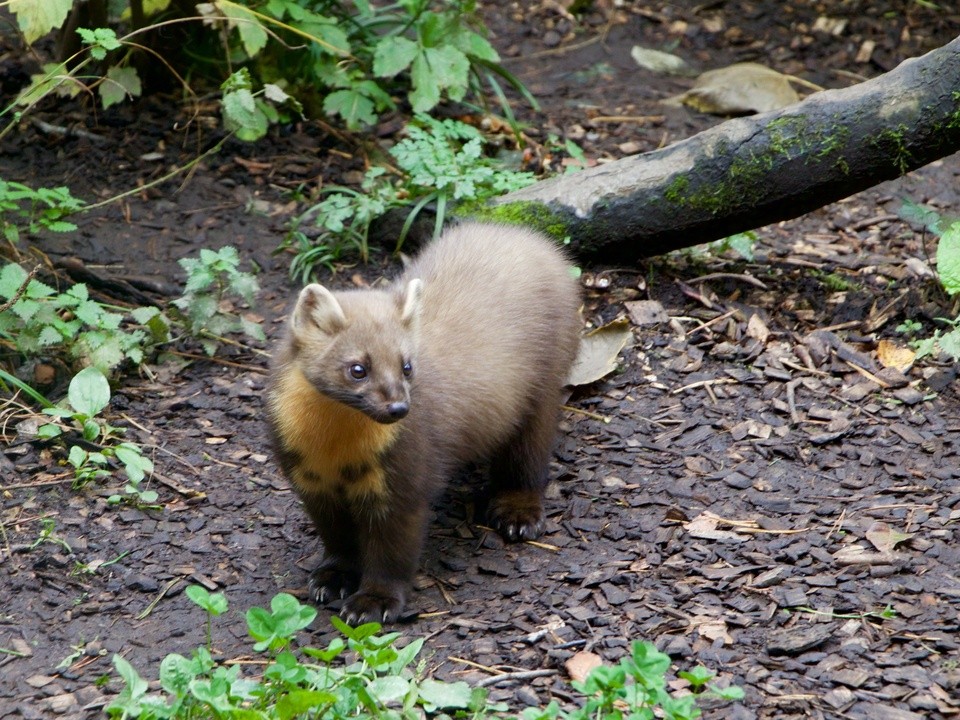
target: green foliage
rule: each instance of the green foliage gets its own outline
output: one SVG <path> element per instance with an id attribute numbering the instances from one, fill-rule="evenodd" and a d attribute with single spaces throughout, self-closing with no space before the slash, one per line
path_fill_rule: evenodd
<path id="1" fill-rule="evenodd" d="M 183 295 L 172 302 L 180 311 L 187 330 L 193 337 L 197 338 L 207 353 L 213 355 L 226 334 L 241 333 L 258 340 L 266 340 L 261 325 L 231 311 L 232 300 L 237 297 L 248 305 L 253 303 L 259 288 L 255 275 L 239 270 L 240 258 L 234 247 L 226 246 L 217 251 L 202 248 L 198 258 L 183 258 L 178 262 L 188 275 Z"/>
<path id="2" fill-rule="evenodd" d="M 409 214 L 397 241 L 398 251 L 418 213 L 430 203 L 435 207 L 435 235 L 439 233 L 450 206 L 455 203 L 462 207 L 480 204 L 492 197 L 524 187 L 535 181 L 533 174 L 504 169 L 497 161 L 484 155 L 484 136 L 474 127 L 452 119 L 437 120 L 427 116 L 419 116 L 406 127 L 406 136 L 389 150 L 403 176 L 392 182 L 383 167 L 373 167 L 365 173 L 360 192 L 341 186 L 325 187 L 326 198 L 297 217 L 283 247 L 295 247 L 298 253 L 291 265 L 291 275 L 306 281 L 318 265 L 328 264 L 339 258 L 345 247 L 356 248 L 365 262 L 368 256 L 368 235 L 371 222 L 392 208 L 409 207 Z M 310 222 L 317 233 L 309 241 L 302 228 Z"/>
<path id="3" fill-rule="evenodd" d="M 84 202 L 71 195 L 69 189 L 65 187 L 33 189 L 21 183 L 6 181 L 0 178 L 0 229 L 7 240 L 11 243 L 16 243 L 20 238 L 21 226 L 25 225 L 29 233 L 34 234 L 43 229 L 55 232 L 66 232 L 75 230 L 76 226 L 63 218 L 82 209 Z"/>
<path id="4" fill-rule="evenodd" d="M 960 294 L 960 220 L 946 219 L 933 209 L 906 200 L 900 208 L 899 215 L 906 221 L 939 236 L 936 256 L 937 274 L 944 291 L 952 298 Z M 935 319 L 948 327 L 944 330 L 938 329 L 929 338 L 919 338 L 911 342 L 917 352 L 917 360 L 940 351 L 956 362 L 960 361 L 960 315 L 954 318 L 942 317 Z M 913 321 L 908 321 L 897 328 L 898 332 L 914 334 L 920 330 L 919 324 Z"/>
<path id="5" fill-rule="evenodd" d="M 62 293 L 32 278 L 21 295 L 11 307 L 0 313 L 0 339 L 12 343 L 21 355 L 32 356 L 64 352 L 79 366 L 91 365 L 107 375 L 127 359 L 138 365 L 143 361 L 147 348 L 169 339 L 169 326 L 157 307 L 136 308 L 127 314 L 90 298 L 86 284 L 77 284 Z M 0 299 L 11 301 L 28 278 L 28 273 L 14 262 L 0 268 Z M 123 329 L 124 323 L 131 329 Z"/>
<path id="6" fill-rule="evenodd" d="M 459 682 L 449 683 L 421 677 L 416 661 L 425 641 L 419 637 L 398 648 L 400 633 L 381 634 L 381 625 L 372 622 L 352 629 L 334 615 L 330 620 L 340 633 L 324 649 L 297 645 L 295 636 L 315 619 L 316 611 L 283 593 L 271 600 L 271 611 L 253 607 L 246 613 L 248 629 L 255 642 L 254 651 L 268 653 L 267 665 L 257 680 L 243 676 L 241 664 L 229 665 L 215 663 L 207 647 L 195 649 L 190 658 L 177 654 L 168 655 L 160 664 L 159 681 L 161 692 L 149 693 L 149 684 L 118 654 L 112 660 L 124 687 L 107 708 L 109 717 L 148 720 L 174 718 L 210 719 L 230 717 L 269 720 L 289 720 L 293 718 L 386 718 L 392 720 L 419 720 L 426 714 L 478 720 L 506 716 L 507 706 L 488 702 L 486 690 Z M 744 693 L 737 687 L 719 688 L 711 684 L 714 674 L 701 666 L 678 675 L 689 683 L 693 695 L 673 696 L 665 688 L 670 659 L 648 643 L 634 643 L 631 655 L 614 667 L 597 667 L 584 682 L 573 685 L 587 697 L 584 706 L 568 713 L 553 702 L 546 708 L 526 708 L 521 716 L 525 720 L 636 720 L 658 717 L 677 720 L 699 717 L 698 697 L 737 701 Z M 226 611 L 226 599 L 195 586 L 186 589 L 189 598 L 208 612 L 208 618 Z"/>
<path id="7" fill-rule="evenodd" d="M 341 0 L 215 0 L 197 4 L 192 31 L 199 44 L 223 40 L 224 67 L 238 68 L 224 81 L 222 113 L 225 126 L 243 140 L 254 141 L 263 136 L 269 125 L 302 113 L 301 103 L 341 121 L 352 131 L 375 124 L 383 112 L 396 109 L 394 97 L 403 96 L 415 113 L 427 113 L 445 99 L 460 102 L 471 96 L 483 103 L 483 85 L 489 86 L 500 100 L 505 114 L 513 120 L 501 83 L 515 87 L 532 105 L 536 103 L 519 81 L 499 64 L 499 56 L 484 36 L 474 0 L 406 0 L 379 6 L 363 0 L 348 3 Z M 141 27 L 119 38 L 112 28 L 78 28 L 83 48 L 82 57 L 72 59 L 74 64 L 47 64 L 16 102 L 28 108 L 50 93 L 70 95 L 97 87 L 104 108 L 142 93 L 140 78 L 129 62 L 131 53 L 144 51 Z M 29 44 L 65 25 L 71 3 L 67 0 L 11 0 L 11 8 Z M 170 2 L 144 4 L 148 22 L 159 24 L 171 18 Z M 170 68 L 194 65 L 185 75 L 193 75 L 201 53 L 166 58 Z M 110 25 L 119 24 L 126 2 L 110 2 Z M 101 77 L 92 76 L 85 67 L 92 60 L 106 65 Z"/>
<path id="8" fill-rule="evenodd" d="M 153 470 L 153 462 L 143 455 L 140 447 L 133 443 L 117 441 L 117 436 L 123 433 L 124 429 L 111 426 L 98 415 L 109 405 L 111 395 L 108 381 L 101 371 L 94 367 L 87 367 L 72 378 L 64 405 L 44 407 L 43 413 L 63 421 L 70 421 L 79 432 L 83 442 L 71 443 L 72 437 L 64 434 L 65 427 L 55 423 L 45 424 L 38 429 L 38 436 L 45 439 L 66 437 L 69 449 L 67 461 L 74 469 L 76 485 L 80 486 L 110 475 L 109 465 L 112 459 L 122 464 L 128 480 L 124 490 L 126 497 L 115 495 L 107 499 L 111 505 L 125 500 L 137 505 L 149 504 L 157 500 L 157 492 L 141 488 L 140 484 Z M 98 450 L 88 449 L 95 443 L 99 446 Z"/>

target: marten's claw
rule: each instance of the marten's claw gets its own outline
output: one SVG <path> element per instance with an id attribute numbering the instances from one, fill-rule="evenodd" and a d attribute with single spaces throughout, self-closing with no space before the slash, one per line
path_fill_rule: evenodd
<path id="1" fill-rule="evenodd" d="M 339 614 L 348 625 L 352 626 L 366 622 L 376 621 L 384 623 L 392 622 L 398 619 L 404 603 L 403 595 L 387 592 L 380 593 L 358 592 L 347 598 Z"/>
<path id="2" fill-rule="evenodd" d="M 508 542 L 514 542 L 532 540 L 540 536 L 544 528 L 544 522 L 541 501 L 539 492 L 529 491 L 511 491 L 500 493 L 493 497 L 487 509 L 487 521 Z"/>
<path id="3" fill-rule="evenodd" d="M 308 596 L 317 604 L 324 604 L 338 597 L 342 599 L 351 593 L 357 587 L 358 579 L 355 575 L 340 569 L 337 565 L 330 562 L 325 562 L 312 573 L 309 579 L 308 590 Z"/>

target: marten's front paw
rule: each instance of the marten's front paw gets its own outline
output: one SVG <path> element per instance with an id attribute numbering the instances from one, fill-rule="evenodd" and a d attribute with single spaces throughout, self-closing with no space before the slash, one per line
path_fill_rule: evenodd
<path id="1" fill-rule="evenodd" d="M 487 521 L 508 543 L 535 539 L 543 533 L 544 525 L 541 497 L 538 492 L 526 491 L 501 492 L 491 499 L 487 511 Z"/>
<path id="2" fill-rule="evenodd" d="M 317 604 L 324 604 L 330 601 L 343 598 L 354 592 L 359 585 L 359 578 L 357 574 L 343 569 L 337 561 L 325 561 L 310 575 L 308 589 L 310 599 Z"/>
<path id="3" fill-rule="evenodd" d="M 359 591 L 348 597 L 340 611 L 340 615 L 348 625 L 354 626 L 368 622 L 389 622 L 399 619 L 404 605 L 403 593 L 398 590 L 391 590 L 386 588 L 373 592 Z"/>

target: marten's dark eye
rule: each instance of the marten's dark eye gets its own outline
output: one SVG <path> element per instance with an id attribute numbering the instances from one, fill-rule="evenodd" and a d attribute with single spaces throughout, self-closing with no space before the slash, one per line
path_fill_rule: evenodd
<path id="1" fill-rule="evenodd" d="M 364 365 L 358 363 L 354 363 L 349 368 L 349 373 L 351 377 L 357 380 L 364 379 L 367 375 L 367 370 Z"/>
<path id="2" fill-rule="evenodd" d="M 409 361 L 405 361 L 402 366 L 402 371 L 405 377 L 410 377 L 412 373 L 412 365 Z"/>

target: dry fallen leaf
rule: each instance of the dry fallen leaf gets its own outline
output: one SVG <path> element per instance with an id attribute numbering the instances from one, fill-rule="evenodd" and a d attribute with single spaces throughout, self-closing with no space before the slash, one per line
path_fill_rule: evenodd
<path id="1" fill-rule="evenodd" d="M 769 337 L 770 331 L 766 324 L 760 316 L 756 313 L 751 315 L 747 323 L 747 335 L 765 344 Z"/>
<path id="2" fill-rule="evenodd" d="M 900 346 L 895 343 L 885 339 L 881 339 L 878 343 L 877 352 L 877 356 L 879 361 L 883 367 L 891 367 L 895 368 L 901 372 L 906 372 L 912 365 L 916 356 L 916 352 L 909 348 Z"/>
<path id="3" fill-rule="evenodd" d="M 586 385 L 600 379 L 616 369 L 618 356 L 632 335 L 630 325 L 626 318 L 620 318 L 593 330 L 581 338 L 578 354 L 568 377 L 567 384 L 575 386 Z"/>
<path id="4" fill-rule="evenodd" d="M 673 105 L 685 104 L 701 112 L 719 115 L 739 115 L 775 110 L 798 102 L 799 96 L 790 84 L 790 79 L 781 73 L 756 63 L 739 63 L 727 67 L 709 71 L 700 75 L 691 89 L 680 95 L 669 98 L 663 102 Z"/>
<path id="5" fill-rule="evenodd" d="M 878 521 L 873 523 L 866 532 L 866 538 L 876 549 L 882 553 L 891 553 L 899 543 L 909 540 L 915 535 L 912 533 L 905 533 L 895 530 L 884 523 Z"/>
<path id="6" fill-rule="evenodd" d="M 567 660 L 564 664 L 569 675 L 572 680 L 583 682 L 591 670 L 602 665 L 602 660 L 598 655 L 584 651 L 580 651 Z"/>
<path id="7" fill-rule="evenodd" d="M 696 538 L 712 540 L 742 542 L 746 541 L 749 537 L 730 531 L 716 529 L 721 519 L 710 513 L 706 512 L 700 514 L 695 518 L 684 524 L 684 528 L 689 535 Z"/>
<path id="8" fill-rule="evenodd" d="M 668 322 L 670 318 L 660 302 L 651 300 L 626 301 L 624 305 L 632 322 L 636 325 L 640 327 L 658 324 Z"/>
<path id="9" fill-rule="evenodd" d="M 636 45 L 631 50 L 631 56 L 640 67 L 659 74 L 676 75 L 693 75 L 697 73 L 682 58 L 665 52 Z"/>

